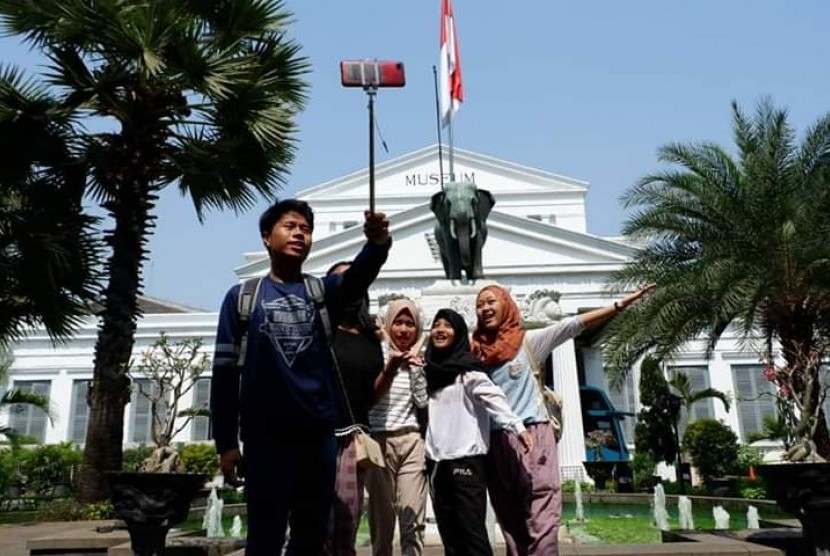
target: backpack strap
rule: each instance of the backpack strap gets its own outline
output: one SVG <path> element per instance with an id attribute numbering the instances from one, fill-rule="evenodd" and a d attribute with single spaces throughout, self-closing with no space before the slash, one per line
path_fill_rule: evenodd
<path id="1" fill-rule="evenodd" d="M 331 346 L 333 342 L 333 331 L 330 316 L 325 301 L 325 290 L 323 282 L 321 278 L 308 274 L 304 274 L 304 281 L 307 292 L 309 293 L 320 315 L 320 319 L 324 328 L 325 333 L 328 344 Z"/>
<path id="2" fill-rule="evenodd" d="M 563 418 L 562 412 L 563 404 L 563 397 L 558 393 L 546 385 L 546 371 L 542 371 L 537 362 L 534 356 L 526 336 L 523 339 L 523 347 L 533 373 L 535 382 L 541 397 L 542 407 L 547 414 L 550 422 L 553 427 L 557 443 L 561 439 Z"/>
<path id="3" fill-rule="evenodd" d="M 254 307 L 262 282 L 264 278 L 249 278 L 243 281 L 240 287 L 237 305 L 238 323 L 240 332 L 240 338 L 237 348 L 237 366 L 242 366 L 245 364 L 249 332 L 249 324 Z"/>
<path id="4" fill-rule="evenodd" d="M 333 345 L 334 339 L 332 325 L 328 310 L 325 301 L 324 285 L 322 279 L 313 275 L 305 274 L 304 279 L 306 290 L 311 296 L 320 315 L 320 319 L 324 328 L 328 346 L 330 351 L 333 367 L 338 379 L 346 406 L 349 415 L 353 425 L 357 425 L 342 375 L 339 363 Z"/>

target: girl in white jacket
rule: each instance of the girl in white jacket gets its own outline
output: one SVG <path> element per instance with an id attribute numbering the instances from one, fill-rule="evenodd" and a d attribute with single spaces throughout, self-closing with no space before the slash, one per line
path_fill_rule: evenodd
<path id="1" fill-rule="evenodd" d="M 486 533 L 486 487 L 485 462 L 490 436 L 490 419 L 519 435 L 520 442 L 529 453 L 533 447 L 533 441 L 519 417 L 511 411 L 504 394 L 482 371 L 481 362 L 471 354 L 467 327 L 462 316 L 450 309 L 440 309 L 434 318 L 425 357 L 425 368 L 429 398 L 429 421 L 426 437 L 426 451 L 433 504 L 439 531 L 447 555 L 492 556 L 492 550 Z"/>

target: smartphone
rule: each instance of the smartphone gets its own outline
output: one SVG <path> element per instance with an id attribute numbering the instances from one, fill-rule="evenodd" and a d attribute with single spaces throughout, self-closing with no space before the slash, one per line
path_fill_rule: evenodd
<path id="1" fill-rule="evenodd" d="M 403 61 L 367 59 L 367 60 L 345 60 L 340 63 L 342 85 L 346 87 L 380 88 L 405 86 L 405 74 Z"/>

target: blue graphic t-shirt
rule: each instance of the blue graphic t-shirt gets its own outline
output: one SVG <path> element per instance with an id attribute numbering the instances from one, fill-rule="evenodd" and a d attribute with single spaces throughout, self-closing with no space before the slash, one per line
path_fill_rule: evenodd
<path id="1" fill-rule="evenodd" d="M 241 369 L 241 389 L 237 378 L 238 398 L 238 424 L 244 441 L 257 436 L 283 436 L 294 433 L 307 434 L 326 433 L 333 429 L 337 411 L 331 360 L 322 326 L 314 326 L 318 316 L 312 299 L 307 295 L 303 282 L 278 283 L 265 276 L 262 281 L 250 318 L 245 366 Z M 222 385 L 221 372 L 240 373 L 236 367 L 237 351 L 236 340 L 240 334 L 237 312 L 237 302 L 240 289 L 238 284 L 227 293 L 221 310 L 217 335 L 213 388 L 234 388 L 233 384 Z M 215 419 L 214 434 L 218 443 L 225 440 L 222 428 Z M 212 398 L 227 397 L 228 392 L 212 392 Z M 328 291 L 333 289 L 333 283 L 326 279 Z"/>
<path id="2" fill-rule="evenodd" d="M 241 333 L 237 307 L 240 285 L 233 286 L 224 297 L 218 323 L 211 389 L 211 416 L 217 449 L 220 453 L 237 445 L 240 434 L 243 442 L 259 437 L 303 437 L 333 434 L 339 411 L 337 378 L 333 370 L 330 352 L 318 311 L 303 281 L 280 283 L 266 276 L 261 283 L 248 325 L 247 348 L 244 367 L 236 366 Z M 366 245 L 346 273 L 323 278 L 330 317 L 336 315 L 339 304 L 344 300 L 362 296 L 377 274 L 388 253 L 388 246 Z"/>

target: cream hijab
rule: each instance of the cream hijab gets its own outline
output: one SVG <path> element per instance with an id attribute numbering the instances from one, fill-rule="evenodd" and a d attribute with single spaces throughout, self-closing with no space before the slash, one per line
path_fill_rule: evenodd
<path id="1" fill-rule="evenodd" d="M 419 351 L 424 339 L 422 335 L 422 315 L 415 303 L 411 300 L 407 298 L 401 298 L 389 302 L 384 320 L 384 330 L 389 351 L 402 352 L 409 350 L 401 347 L 396 344 L 392 334 L 392 326 L 395 319 L 404 311 L 408 312 L 415 322 L 416 328 L 415 344 L 412 346 Z"/>

